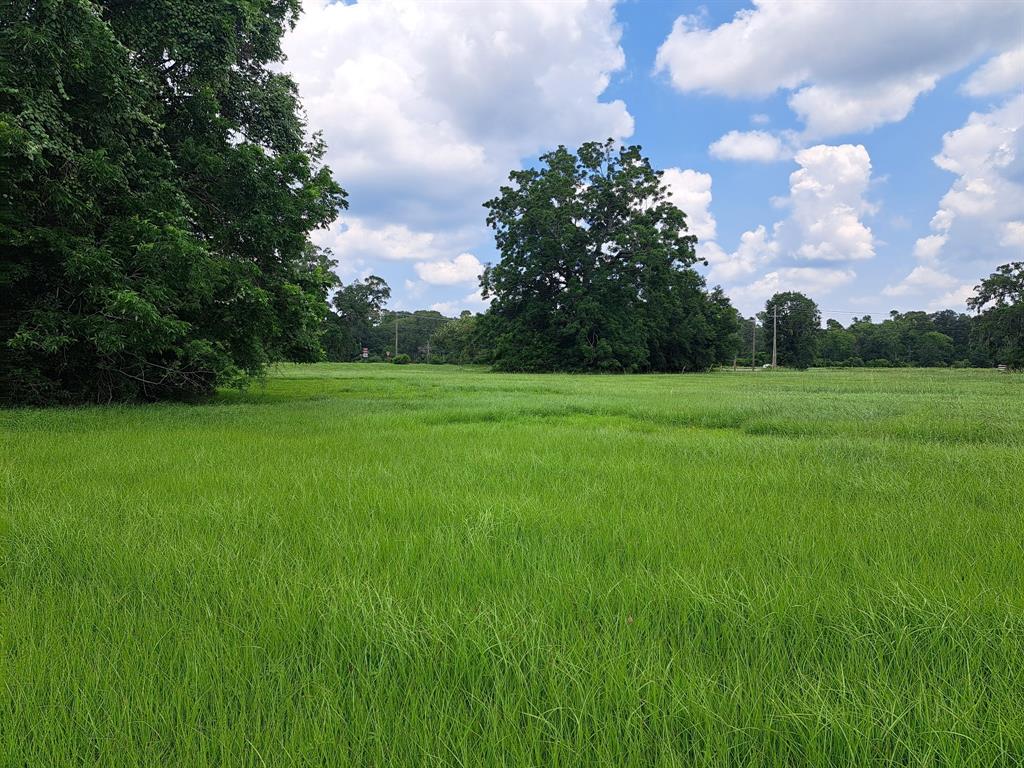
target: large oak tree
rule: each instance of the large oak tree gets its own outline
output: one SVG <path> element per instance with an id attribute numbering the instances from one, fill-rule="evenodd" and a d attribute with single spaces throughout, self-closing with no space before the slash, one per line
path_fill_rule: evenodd
<path id="1" fill-rule="evenodd" d="M 618 147 L 611 141 L 585 144 L 575 153 L 563 147 L 542 156 L 540 168 L 513 172 L 497 197 L 485 203 L 502 259 L 486 269 L 481 281 L 483 292 L 493 300 L 482 322 L 494 348 L 494 365 L 503 370 L 679 371 L 704 369 L 732 355 L 735 338 L 735 313 L 722 292 L 707 294 L 703 278 L 694 270 L 696 237 L 687 233 L 685 214 L 671 202 L 667 187 L 637 146 Z"/>

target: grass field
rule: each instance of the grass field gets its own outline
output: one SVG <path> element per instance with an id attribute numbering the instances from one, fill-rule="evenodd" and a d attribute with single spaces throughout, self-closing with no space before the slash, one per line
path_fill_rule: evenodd
<path id="1" fill-rule="evenodd" d="M 0 766 L 582 766 L 1017 765 L 1024 756 L 1024 378 L 985 371 L 864 370 L 621 377 L 517 376 L 427 366 L 322 365 L 280 368 L 264 385 L 205 404 L 2 412 L 3 514 L 0 523 Z"/>

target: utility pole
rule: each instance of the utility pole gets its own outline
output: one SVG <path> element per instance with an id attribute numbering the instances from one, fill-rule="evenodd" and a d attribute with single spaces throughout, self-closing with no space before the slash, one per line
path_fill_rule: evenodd
<path id="1" fill-rule="evenodd" d="M 756 315 L 752 317 L 752 349 L 751 368 L 752 372 L 755 371 L 756 353 Z"/>
<path id="2" fill-rule="evenodd" d="M 395 324 L 395 355 L 397 358 L 398 352 L 398 316 L 396 311 L 394 316 Z"/>
<path id="3" fill-rule="evenodd" d="M 777 305 L 773 309 L 773 330 L 772 353 L 772 368 L 775 369 L 777 360 L 776 354 L 777 348 Z"/>

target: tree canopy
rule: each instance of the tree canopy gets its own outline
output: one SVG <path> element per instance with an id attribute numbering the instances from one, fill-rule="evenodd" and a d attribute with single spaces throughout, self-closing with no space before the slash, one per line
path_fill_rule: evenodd
<path id="1" fill-rule="evenodd" d="M 1024 368 L 1024 262 L 1013 262 L 1001 266 L 975 288 L 975 293 L 968 301 L 968 307 L 978 313 L 972 329 L 972 338 L 993 362 L 1017 368 Z"/>
<path id="2" fill-rule="evenodd" d="M 431 338 L 431 361 L 461 365 L 486 363 L 490 361 L 491 354 L 486 340 L 481 333 L 479 316 L 475 315 L 468 311 L 463 311 L 460 317 L 442 325 L 436 330 Z"/>
<path id="3" fill-rule="evenodd" d="M 469 339 L 465 335 L 447 336 L 442 333 L 445 327 L 461 322 L 444 316 L 435 310 L 397 311 L 384 309 L 391 294 L 390 288 L 383 278 L 373 275 L 339 287 L 332 300 L 333 311 L 328 314 L 323 326 L 323 344 L 328 360 L 345 362 L 361 358 L 361 350 L 365 347 L 371 360 L 394 358 L 396 354 L 404 355 L 412 362 L 456 362 L 470 353 L 457 348 L 456 342 L 469 344 Z M 443 349 L 439 355 L 431 347 L 439 337 Z M 396 351 L 396 323 L 398 327 Z"/>
<path id="4" fill-rule="evenodd" d="M 495 367 L 504 370 L 545 371 L 676 371 L 704 369 L 732 354 L 735 338 L 735 312 L 721 291 L 709 297 L 702 277 L 694 270 L 696 237 L 687 234 L 685 213 L 669 201 L 669 191 L 638 146 L 617 147 L 613 141 L 585 143 L 575 154 L 563 146 L 540 157 L 540 168 L 512 172 L 497 196 L 484 204 L 502 259 L 486 269 L 480 282 L 485 295 L 493 298 L 482 327 L 493 343 Z"/>
<path id="5" fill-rule="evenodd" d="M 198 394 L 260 372 L 273 359 L 318 359 L 326 293 L 333 280 L 329 260 L 307 239 L 311 230 L 329 224 L 346 204 L 345 195 L 322 162 L 325 147 L 318 138 L 307 142 L 293 81 L 270 66 L 281 60 L 280 38 L 299 12 L 299 0 L 14 0 L 4 7 L 0 32 L 0 235 L 6 252 L 0 268 L 0 392 L 5 400 L 36 402 L 148 399 Z"/>
<path id="6" fill-rule="evenodd" d="M 375 326 L 380 322 L 383 310 L 391 294 L 390 288 L 384 279 L 374 275 L 347 285 L 341 284 L 331 302 L 335 311 L 329 314 L 325 320 L 323 344 L 328 359 L 338 361 L 352 360 L 360 355 L 362 347 L 370 346 Z"/>
<path id="7" fill-rule="evenodd" d="M 770 344 L 774 333 L 777 339 L 777 365 L 805 369 L 813 365 L 816 358 L 818 337 L 821 321 L 821 315 L 816 303 L 804 294 L 797 292 L 777 293 L 768 300 L 760 319 L 764 332 L 766 344 Z"/>

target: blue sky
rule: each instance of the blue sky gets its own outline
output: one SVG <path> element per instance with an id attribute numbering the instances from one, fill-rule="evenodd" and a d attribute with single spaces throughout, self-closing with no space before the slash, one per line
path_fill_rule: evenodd
<path id="1" fill-rule="evenodd" d="M 999 263 L 1024 258 L 1024 3 L 901 2 L 617 3 L 382 2 L 346 4 L 307 0 L 301 21 L 285 42 L 288 69 L 298 81 L 312 129 L 323 131 L 330 148 L 328 162 L 350 194 L 351 208 L 318 241 L 334 250 L 342 280 L 378 273 L 392 285 L 393 306 L 405 309 L 434 307 L 448 314 L 484 308 L 475 286 L 480 264 L 498 259 L 480 206 L 512 170 L 554 146 L 610 137 L 644 146 L 697 233 L 709 283 L 722 285 L 744 313 L 751 314 L 776 290 L 803 290 L 839 320 L 897 309 L 962 308 L 972 286 Z"/>

